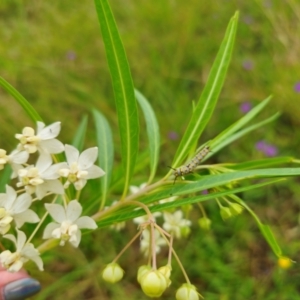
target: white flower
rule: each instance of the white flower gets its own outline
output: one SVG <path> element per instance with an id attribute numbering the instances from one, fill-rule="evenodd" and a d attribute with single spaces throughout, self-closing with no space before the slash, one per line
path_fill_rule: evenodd
<path id="1" fill-rule="evenodd" d="M 71 200 L 66 209 L 62 206 L 58 204 L 44 204 L 47 210 L 51 216 L 57 223 L 53 222 L 47 225 L 44 232 L 43 237 L 45 239 L 51 238 L 60 239 L 60 244 L 61 246 L 65 245 L 65 242 L 68 241 L 75 247 L 79 245 L 81 238 L 81 233 L 80 229 L 84 228 L 91 229 L 96 229 L 97 225 L 93 219 L 87 216 L 79 217 L 82 212 L 82 208 L 77 200 Z"/>
<path id="2" fill-rule="evenodd" d="M 173 196 L 171 197 L 159 200 L 160 205 L 161 204 L 175 201 L 176 200 L 178 196 Z"/>
<path id="3" fill-rule="evenodd" d="M 58 136 L 61 128 L 61 122 L 56 122 L 46 127 L 44 123 L 40 122 L 37 122 L 37 134 L 35 135 L 34 129 L 30 127 L 26 127 L 22 130 L 22 134 L 16 134 L 15 136 L 20 142 L 17 148 L 19 150 L 24 150 L 30 153 L 34 153 L 38 151 L 52 154 L 61 153 L 64 149 L 64 145 L 58 140 L 54 138 Z"/>
<path id="4" fill-rule="evenodd" d="M 27 193 L 31 194 L 35 193 L 38 199 L 42 199 L 48 191 L 57 194 L 64 194 L 64 190 L 61 182 L 57 178 L 59 177 L 58 170 L 62 164 L 56 164 L 52 165 L 52 160 L 50 154 L 43 154 L 39 156 L 37 161 L 36 166 L 29 166 L 26 168 L 18 170 L 19 182 L 17 183 L 17 187 L 21 187 L 24 186 Z"/>
<path id="5" fill-rule="evenodd" d="M 137 186 L 129 186 L 129 189 L 131 194 L 135 194 L 147 186 L 147 183 L 142 183 L 139 187 Z"/>
<path id="6" fill-rule="evenodd" d="M 43 262 L 39 255 L 40 255 L 37 249 L 34 248 L 33 244 L 29 243 L 25 244 L 26 240 L 26 236 L 24 232 L 17 230 L 17 239 L 11 234 L 4 235 L 3 237 L 9 239 L 15 244 L 16 248 L 16 252 L 12 252 L 8 250 L 3 251 L 0 255 L 0 264 L 10 272 L 16 272 L 20 270 L 25 262 L 32 260 L 38 267 L 40 271 L 43 271 Z"/>
<path id="7" fill-rule="evenodd" d="M 142 233 L 140 245 L 140 250 L 146 257 L 149 253 L 149 248 L 153 247 L 152 246 L 150 242 L 150 231 L 147 229 L 145 229 Z M 167 243 L 165 240 L 155 228 L 154 230 L 155 248 L 156 253 L 159 253 L 161 249 L 161 246 L 165 246 Z"/>
<path id="8" fill-rule="evenodd" d="M 134 218 L 133 221 L 136 224 L 140 225 L 148 221 L 149 220 L 149 216 L 147 214 L 139 217 Z M 159 212 L 155 212 L 153 213 L 152 214 L 153 219 L 155 222 L 156 218 L 161 216 L 161 213 Z"/>
<path id="9" fill-rule="evenodd" d="M 21 168 L 23 168 L 22 164 L 24 164 L 27 162 L 29 155 L 29 153 L 25 151 L 20 151 L 16 150 L 12 151 L 9 155 L 5 154 L 7 153 L 6 150 L 2 149 L 0 149 L 0 170 L 2 170 L 6 164 L 10 164 L 12 168 L 13 172 L 11 176 L 11 178 L 13 178 L 17 177 L 17 171 Z"/>
<path id="10" fill-rule="evenodd" d="M 191 221 L 183 218 L 183 212 L 180 210 L 178 210 L 173 213 L 165 212 L 164 211 L 163 215 L 165 223 L 163 224 L 163 228 L 169 233 L 173 235 L 177 238 L 180 238 L 182 234 L 182 231 L 186 230 L 191 224 Z"/>
<path id="11" fill-rule="evenodd" d="M 35 223 L 39 221 L 39 218 L 36 213 L 28 208 L 30 207 L 32 200 L 30 195 L 26 193 L 22 194 L 17 197 L 16 191 L 10 186 L 6 185 L 6 193 L 0 193 L 0 234 L 5 234 L 10 228 L 10 223 L 14 220 L 16 224 L 17 228 L 19 228 L 26 222 L 31 223 Z"/>
<path id="12" fill-rule="evenodd" d="M 98 154 L 98 148 L 96 147 L 90 148 L 84 151 L 80 155 L 78 150 L 74 147 L 70 145 L 65 145 L 65 152 L 67 161 L 59 171 L 60 176 L 68 178 L 64 185 L 64 188 L 68 188 L 71 183 L 73 183 L 76 190 L 81 190 L 85 185 L 88 179 L 92 179 L 100 177 L 106 173 L 102 169 L 94 164 L 97 158 Z"/>

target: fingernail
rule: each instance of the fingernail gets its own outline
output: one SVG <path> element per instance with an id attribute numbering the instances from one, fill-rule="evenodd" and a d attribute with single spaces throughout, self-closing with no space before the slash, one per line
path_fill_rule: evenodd
<path id="1" fill-rule="evenodd" d="M 35 294 L 40 291 L 41 287 L 40 283 L 36 280 L 31 278 L 24 278 L 10 283 L 6 285 L 3 291 L 4 297 L 5 300 L 22 300 Z"/>

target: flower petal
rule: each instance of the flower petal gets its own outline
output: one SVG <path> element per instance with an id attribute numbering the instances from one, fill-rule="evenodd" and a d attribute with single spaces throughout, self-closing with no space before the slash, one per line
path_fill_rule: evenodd
<path id="1" fill-rule="evenodd" d="M 37 135 L 43 140 L 52 139 L 58 136 L 59 133 L 61 129 L 61 122 L 56 122 L 40 130 L 39 125 L 38 127 L 38 131 Z"/>
<path id="2" fill-rule="evenodd" d="M 82 212 L 82 208 L 78 201 L 77 200 L 73 200 L 69 202 L 66 212 L 67 220 L 73 221 L 77 220 L 79 216 L 80 216 Z"/>
<path id="3" fill-rule="evenodd" d="M 10 210 L 14 205 L 15 199 L 16 201 L 16 196 L 17 196 L 16 192 L 13 188 L 8 185 L 6 185 L 6 197 L 5 202 L 3 206 L 8 210 Z"/>
<path id="4" fill-rule="evenodd" d="M 28 223 L 36 223 L 40 220 L 37 214 L 32 210 L 29 209 L 21 213 L 14 215 L 14 219 L 16 223 L 17 228 L 20 228 L 25 222 Z"/>
<path id="5" fill-rule="evenodd" d="M 98 227 L 95 221 L 91 218 L 87 216 L 82 216 L 84 217 L 80 217 L 75 223 L 77 224 L 78 228 L 83 229 L 81 228 L 92 229 L 96 229 Z"/>
<path id="6" fill-rule="evenodd" d="M 52 222 L 48 224 L 44 230 L 43 237 L 43 239 L 47 239 L 52 238 L 52 232 L 56 229 L 60 227 L 60 224 Z"/>
<path id="7" fill-rule="evenodd" d="M 26 236 L 24 232 L 16 229 L 17 233 L 17 241 L 16 248 L 18 249 L 16 249 L 19 253 L 24 246 L 26 241 Z"/>
<path id="8" fill-rule="evenodd" d="M 42 173 L 50 167 L 52 163 L 52 159 L 50 154 L 46 153 L 44 153 L 40 155 L 36 163 L 36 167 L 39 171 L 39 173 Z"/>
<path id="9" fill-rule="evenodd" d="M 93 147 L 93 148 L 86 149 L 86 150 L 82 152 L 78 160 L 78 165 L 80 170 L 85 170 L 89 168 L 93 165 L 96 160 L 98 156 L 98 149 L 97 147 Z"/>
<path id="10" fill-rule="evenodd" d="M 45 124 L 43 122 L 37 121 L 37 134 L 40 133 L 45 126 Z"/>
<path id="11" fill-rule="evenodd" d="M 36 186 L 36 190 L 35 192 L 38 199 L 40 200 L 48 193 L 46 192 L 51 192 L 56 194 L 60 194 L 60 195 L 64 194 L 64 189 L 62 183 L 57 179 L 55 180 L 48 180 L 43 183 L 43 184 Z"/>
<path id="12" fill-rule="evenodd" d="M 63 169 L 68 167 L 66 163 L 64 162 L 56 164 L 55 164 L 49 167 L 46 171 L 41 174 L 41 178 L 46 179 L 56 179 L 60 176 L 58 171 L 61 169 Z"/>
<path id="13" fill-rule="evenodd" d="M 4 238 L 8 239 L 14 243 L 16 245 L 17 245 L 17 241 L 15 236 L 11 234 L 7 234 L 3 236 Z"/>
<path id="14" fill-rule="evenodd" d="M 88 173 L 87 177 L 85 178 L 88 179 L 92 179 L 100 177 L 104 175 L 105 175 L 105 173 L 99 166 L 93 165 L 91 167 L 87 169 Z"/>
<path id="15" fill-rule="evenodd" d="M 78 247 L 79 244 L 81 240 L 81 231 L 79 230 L 77 230 L 76 235 L 76 241 L 70 241 L 70 242 L 74 247 Z"/>
<path id="16" fill-rule="evenodd" d="M 45 203 L 46 210 L 48 211 L 51 216 L 56 222 L 61 223 L 65 220 L 66 220 L 66 215 L 65 210 L 63 206 L 58 204 L 51 204 Z"/>
<path id="17" fill-rule="evenodd" d="M 44 140 L 40 141 L 39 146 L 43 152 L 54 154 L 60 153 L 64 151 L 64 147 L 63 143 L 56 139 L 51 139 L 49 140 Z"/>
<path id="18" fill-rule="evenodd" d="M 14 150 L 9 156 L 12 163 L 18 164 L 22 164 L 26 163 L 29 157 L 29 153 L 26 151 L 20 151 Z"/>
<path id="19" fill-rule="evenodd" d="M 32 200 L 31 196 L 27 193 L 23 193 L 17 198 L 14 204 L 14 205 L 10 211 L 11 213 L 16 214 L 21 213 L 28 209 L 30 206 L 32 202 Z"/>
<path id="20" fill-rule="evenodd" d="M 77 162 L 79 157 L 79 151 L 74 147 L 70 145 L 67 145 L 66 143 L 65 148 L 65 152 L 67 161 L 69 166 L 74 162 Z"/>

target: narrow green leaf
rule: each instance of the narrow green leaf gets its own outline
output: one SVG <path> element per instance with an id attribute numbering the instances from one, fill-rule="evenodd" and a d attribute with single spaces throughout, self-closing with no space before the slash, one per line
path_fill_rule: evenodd
<path id="1" fill-rule="evenodd" d="M 27 100 L 11 85 L 7 82 L 4 78 L 0 77 L 0 84 L 10 95 L 14 97 L 16 101 L 20 104 L 27 114 L 32 120 L 35 124 L 38 121 L 43 121 L 39 114 L 37 112 Z"/>
<path id="2" fill-rule="evenodd" d="M 223 40 L 216 58 L 209 74 L 208 79 L 200 98 L 196 106 L 191 119 L 189 123 L 175 155 L 172 165 L 174 167 L 179 166 L 183 161 L 188 153 L 190 148 L 200 136 L 210 119 L 216 104 L 223 85 L 231 58 L 235 37 L 238 19 L 238 14 L 237 11 L 230 21 Z"/>
<path id="3" fill-rule="evenodd" d="M 275 157 L 271 158 L 256 160 L 245 162 L 237 164 L 233 164 L 227 167 L 231 168 L 229 169 L 240 170 L 247 170 L 257 168 L 264 168 L 272 166 L 277 165 L 288 163 L 292 163 L 294 160 L 294 158 L 292 157 Z"/>
<path id="4" fill-rule="evenodd" d="M 277 257 L 279 257 L 283 254 L 282 253 L 281 249 L 276 240 L 270 227 L 269 226 L 262 223 L 258 223 L 259 228 L 261 231 L 266 240 Z"/>
<path id="5" fill-rule="evenodd" d="M 84 115 L 79 126 L 78 127 L 76 131 L 72 141 L 72 145 L 78 149 L 80 151 L 82 151 L 84 146 L 84 142 L 87 128 L 88 120 L 88 116 L 86 115 Z"/>
<path id="6" fill-rule="evenodd" d="M 221 149 L 235 141 L 239 139 L 250 132 L 259 128 L 271 122 L 272 122 L 279 117 L 280 113 L 277 113 L 265 120 L 245 128 L 235 133 L 229 137 L 225 140 L 221 141 L 220 144 L 216 144 L 216 142 L 213 148 L 212 146 L 212 152 L 211 152 L 202 160 L 204 161 L 216 153 Z"/>
<path id="7" fill-rule="evenodd" d="M 259 218 L 253 210 L 241 199 L 237 196 L 233 194 L 231 194 L 230 197 L 245 207 L 248 211 L 253 217 L 258 225 L 259 228 L 264 237 L 276 256 L 280 257 L 282 254 L 282 252 L 269 226 L 262 223 Z"/>
<path id="8" fill-rule="evenodd" d="M 181 199 L 176 199 L 176 201 L 170 202 L 149 206 L 149 208 L 152 213 L 166 210 L 179 207 L 190 204 L 194 204 L 200 202 L 211 200 L 218 197 L 230 195 L 234 193 L 239 193 L 254 189 L 263 187 L 267 185 L 276 183 L 281 180 L 275 179 L 277 180 L 273 180 L 248 186 L 240 187 L 229 190 L 206 194 L 207 195 L 200 195 L 193 197 L 189 197 Z M 114 214 L 98 222 L 97 223 L 100 228 L 106 226 L 138 217 L 145 214 L 145 210 L 132 210 L 132 207 L 128 207 L 126 208 L 122 208 L 114 213 Z M 152 203 L 165 198 L 165 197 L 162 198 L 161 192 L 150 196 L 153 200 L 147 202 L 146 204 Z M 165 190 L 166 197 L 170 197 L 171 190 Z"/>
<path id="9" fill-rule="evenodd" d="M 112 174 L 114 155 L 113 141 L 111 128 L 110 128 L 109 124 L 104 116 L 98 111 L 94 109 L 93 113 L 96 129 L 97 144 L 99 151 L 98 157 L 99 165 L 106 173 L 101 179 L 102 200 L 101 201 L 100 210 L 104 207 L 107 194 L 110 185 Z"/>
<path id="10" fill-rule="evenodd" d="M 271 168 L 269 169 L 259 169 L 244 171 L 233 172 L 215 175 L 210 175 L 202 177 L 202 179 L 188 184 L 175 184 L 173 190 L 173 195 L 181 195 L 193 193 L 212 188 L 225 185 L 234 182 L 247 179 L 260 178 L 281 177 L 300 176 L 300 168 Z M 146 202 L 147 197 L 148 196 L 144 197 Z"/>
<path id="11" fill-rule="evenodd" d="M 104 43 L 113 86 L 118 117 L 119 129 L 121 141 L 122 163 L 124 171 L 124 186 L 123 197 L 127 193 L 130 180 L 132 176 L 138 151 L 139 126 L 136 99 L 135 100 L 134 89 L 131 74 L 126 55 L 112 12 L 107 0 L 95 0 L 96 9 Z"/>
<path id="12" fill-rule="evenodd" d="M 144 115 L 145 120 L 149 144 L 150 167 L 150 174 L 148 182 L 149 183 L 152 181 L 155 175 L 159 158 L 160 138 L 159 128 L 157 120 L 154 112 L 150 104 L 144 96 L 137 90 L 135 90 L 135 95 L 138 102 L 139 103 Z"/>
<path id="13" fill-rule="evenodd" d="M 142 199 L 143 203 L 148 204 L 154 201 L 167 198 L 171 196 L 176 196 L 192 194 L 213 188 L 223 186 L 228 184 L 232 184 L 232 182 L 238 182 L 242 180 L 258 178 L 281 177 L 300 176 L 300 168 L 271 168 L 269 169 L 258 169 L 246 171 L 242 171 L 226 173 L 222 174 L 214 175 L 203 176 L 200 180 L 196 181 L 186 184 L 176 183 L 175 185 L 171 185 L 167 187 L 167 189 L 160 191 L 152 195 L 145 195 Z M 171 190 L 170 186 L 172 186 Z"/>
<path id="14" fill-rule="evenodd" d="M 269 97 L 260 103 L 240 119 L 222 132 L 216 137 L 211 141 L 210 145 L 213 149 L 215 147 L 214 146 L 219 144 L 223 141 L 225 140 L 237 131 L 239 130 L 245 125 L 253 119 L 270 101 L 270 100 L 273 97 L 269 96 Z"/>

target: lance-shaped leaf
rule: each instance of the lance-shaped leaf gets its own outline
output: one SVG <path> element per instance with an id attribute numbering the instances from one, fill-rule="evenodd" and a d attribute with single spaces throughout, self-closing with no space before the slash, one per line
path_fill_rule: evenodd
<path id="1" fill-rule="evenodd" d="M 239 193 L 254 189 L 263 187 L 267 185 L 275 183 L 283 179 L 277 179 L 261 183 L 235 188 L 228 190 L 220 191 L 203 195 L 194 196 L 181 199 L 177 198 L 176 201 L 168 202 L 151 206 L 148 207 L 152 213 L 162 211 L 193 204 L 210 200 L 214 199 L 218 197 L 230 196 L 234 193 Z M 132 210 L 132 207 L 127 207 L 116 211 L 116 212 L 111 214 L 107 217 L 97 223 L 100 228 L 105 226 L 135 218 L 142 215 L 146 214 L 143 209 Z M 152 202 L 156 202 L 162 198 L 160 196 Z M 170 189 L 166 194 L 170 195 Z M 154 195 L 150 197 L 155 197 Z"/>
<path id="2" fill-rule="evenodd" d="M 276 256 L 279 257 L 282 255 L 282 251 L 275 238 L 271 229 L 268 225 L 262 223 L 259 218 L 251 208 L 241 199 L 238 196 L 231 194 L 230 197 L 245 207 L 255 220 L 256 221 L 259 228 L 264 237 Z"/>
<path id="3" fill-rule="evenodd" d="M 153 180 L 157 167 L 159 157 L 160 137 L 159 128 L 157 120 L 154 112 L 150 104 L 147 100 L 139 91 L 135 90 L 135 94 L 139 104 L 143 112 L 145 120 L 149 144 L 150 167 L 150 176 L 148 182 L 149 183 Z"/>
<path id="4" fill-rule="evenodd" d="M 236 132 L 249 122 L 270 102 L 271 96 L 269 96 L 269 97 L 260 103 L 245 115 L 233 124 L 220 133 L 220 134 L 211 141 L 210 146 L 213 148 L 217 145 L 221 143 L 223 141 L 227 139 Z"/>
<path id="5" fill-rule="evenodd" d="M 96 9 L 100 25 L 112 81 L 118 117 L 119 129 L 121 141 L 122 164 L 124 171 L 124 186 L 123 197 L 127 192 L 131 176 L 132 176 L 136 160 L 138 149 L 139 125 L 138 120 L 137 107 L 131 75 L 125 51 L 109 4 L 107 0 L 95 0 Z"/>
<path id="6" fill-rule="evenodd" d="M 235 133 L 230 136 L 225 140 L 222 140 L 220 143 L 214 142 L 214 146 L 211 147 L 212 151 L 202 160 L 204 161 L 217 152 L 221 149 L 239 139 L 250 132 L 264 126 L 265 125 L 271 122 L 272 122 L 280 116 L 280 115 L 278 112 L 269 118 L 260 122 L 249 126 Z"/>
<path id="7" fill-rule="evenodd" d="M 32 120 L 35 124 L 38 121 L 43 121 L 39 114 L 37 112 L 28 101 L 29 100 L 26 100 L 24 96 L 23 96 L 11 85 L 7 82 L 4 78 L 0 77 L 0 84 L 10 95 L 14 97 L 16 101 L 20 104 L 27 114 Z"/>
<path id="8" fill-rule="evenodd" d="M 212 115 L 224 82 L 229 64 L 231 59 L 237 26 L 238 16 L 237 11 L 230 21 L 223 40 L 216 58 L 209 74 L 208 79 L 200 98 L 194 110 L 191 118 L 184 135 L 177 150 L 172 166 L 175 167 L 179 166 L 183 161 L 187 155 L 191 146 L 197 141 L 210 119 Z"/>
<path id="9" fill-rule="evenodd" d="M 110 126 L 105 117 L 97 110 L 93 110 L 93 114 L 95 122 L 96 129 L 97 145 L 99 150 L 98 155 L 99 166 L 105 171 L 105 175 L 101 179 L 102 201 L 101 200 L 100 210 L 104 207 L 107 193 L 111 180 L 113 164 L 114 154 L 113 142 L 112 133 Z"/>

